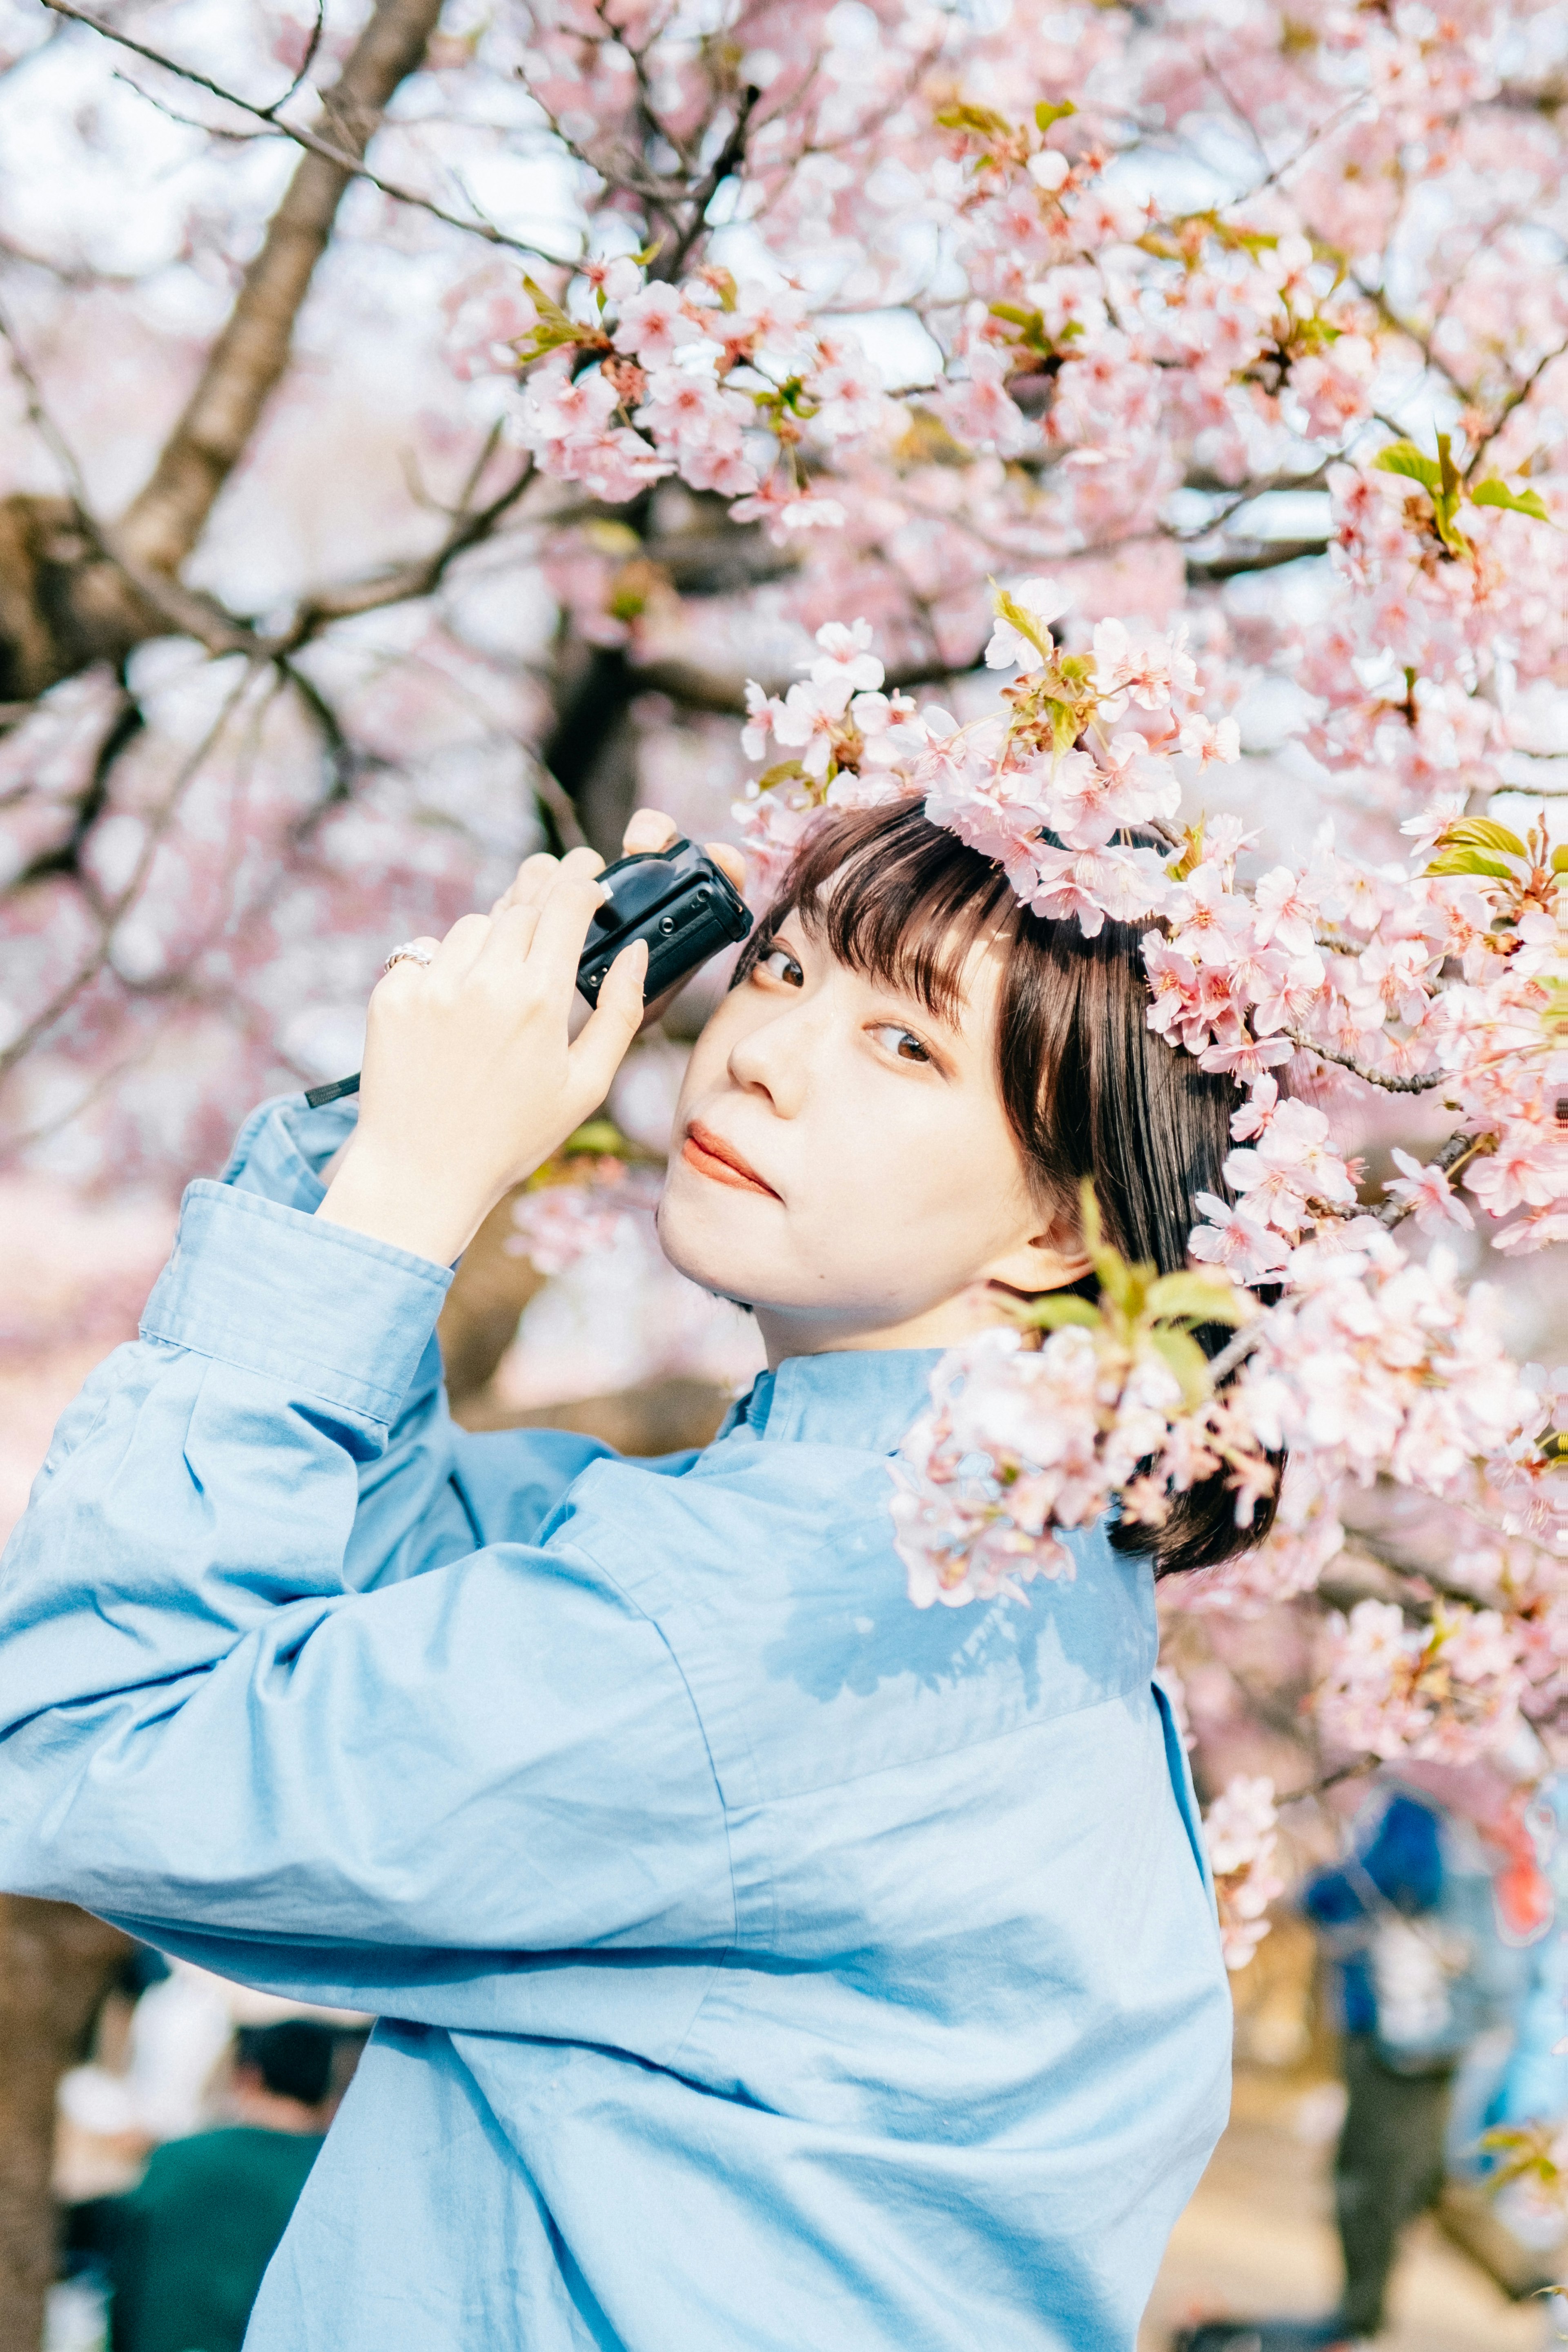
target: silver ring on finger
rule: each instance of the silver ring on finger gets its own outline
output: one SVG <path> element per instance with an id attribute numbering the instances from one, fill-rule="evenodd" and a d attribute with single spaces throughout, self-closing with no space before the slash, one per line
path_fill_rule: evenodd
<path id="1" fill-rule="evenodd" d="M 434 949 L 419 941 L 414 940 L 401 943 L 394 947 L 384 959 L 383 971 L 387 973 L 401 961 L 411 961 L 421 966 L 427 966 L 433 961 Z"/>

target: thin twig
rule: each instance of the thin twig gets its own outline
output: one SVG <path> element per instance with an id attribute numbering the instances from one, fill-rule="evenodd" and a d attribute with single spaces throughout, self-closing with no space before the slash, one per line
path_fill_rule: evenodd
<path id="1" fill-rule="evenodd" d="M 1281 1034 L 1300 1050 L 1311 1053 L 1322 1060 L 1349 1070 L 1363 1080 L 1385 1091 L 1397 1094 L 1422 1094 L 1453 1083 L 1447 1073 L 1437 1073 L 1398 1077 L 1372 1069 L 1352 1056 L 1322 1045 L 1292 1030 L 1286 1030 Z"/>
<path id="2" fill-rule="evenodd" d="M 1317 1799 L 1339 1785 L 1379 1768 L 1386 1759 L 1369 1754 L 1336 1768 L 1303 1787 L 1276 1799 L 1276 1810 L 1282 1810 L 1285 1806 Z"/>
<path id="3" fill-rule="evenodd" d="M 1452 1177 L 1472 1159 L 1489 1154 L 1495 1150 L 1500 1140 L 1499 1133 L 1487 1131 L 1478 1135 L 1460 1130 L 1449 1138 L 1427 1165 Z M 1390 1201 L 1373 1213 L 1386 1229 L 1392 1230 L 1415 1212 L 1415 1202 Z"/>
<path id="4" fill-rule="evenodd" d="M 145 836 L 132 870 L 119 893 L 99 917 L 99 940 L 66 982 L 0 1053 L 0 1076 L 10 1071 L 57 1023 L 110 959 L 114 930 L 140 894 L 163 838 L 185 792 L 225 730 L 233 713 L 257 675 L 258 665 L 250 663 L 225 700 L 214 721 L 182 765 L 160 808 L 147 824 Z"/>
<path id="5" fill-rule="evenodd" d="M 450 226 L 495 246 L 567 268 L 574 267 L 574 257 L 558 255 L 533 240 L 510 236 L 485 220 L 458 215 L 416 191 L 374 172 L 350 152 L 314 132 L 277 119 L 272 108 L 257 105 L 210 78 L 138 40 L 70 0 L 42 0 L 42 5 L 55 14 L 82 25 L 154 66 L 201 89 L 268 127 L 270 134 L 285 138 L 353 178 L 361 179 L 392 201 L 417 209 Z"/>
<path id="6" fill-rule="evenodd" d="M 1527 400 L 1546 369 L 1568 352 L 1568 339 L 1542 354 L 1527 377 L 1509 391 L 1488 431 L 1478 439 L 1465 471 L 1467 482 L 1472 478 L 1480 460 L 1515 410 Z"/>

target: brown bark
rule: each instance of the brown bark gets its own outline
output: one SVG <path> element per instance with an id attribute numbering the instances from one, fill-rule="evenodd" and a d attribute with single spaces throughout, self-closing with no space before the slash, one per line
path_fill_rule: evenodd
<path id="1" fill-rule="evenodd" d="M 0 2352 L 39 2352 L 46 2293 L 56 2269 L 56 2217 L 50 2185 L 56 2085 L 61 2073 L 78 2058 L 85 2034 L 118 1966 L 132 1948 L 128 1937 L 89 1915 L 66 1906 L 0 1895 Z"/>
<path id="2" fill-rule="evenodd" d="M 309 152 L 301 161 L 184 413 L 147 483 L 121 520 L 118 537 L 133 561 L 173 574 L 194 549 L 221 488 L 248 445 L 263 407 L 289 362 L 293 327 L 316 265 L 330 239 L 350 173 Z M 379 0 L 334 86 L 325 96 L 327 124 L 334 145 L 360 159 L 399 84 L 417 68 L 441 13 L 442 0 Z"/>
<path id="3" fill-rule="evenodd" d="M 121 572 L 94 547 L 69 499 L 17 494 L 0 502 L 0 703 L 25 704 L 51 685 L 100 661 L 119 662 L 133 645 L 166 625 L 133 591 Z"/>

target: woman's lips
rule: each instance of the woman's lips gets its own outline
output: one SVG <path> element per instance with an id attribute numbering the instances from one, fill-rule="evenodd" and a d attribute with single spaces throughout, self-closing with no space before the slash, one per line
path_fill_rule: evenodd
<path id="1" fill-rule="evenodd" d="M 689 1126 L 681 1148 L 681 1156 L 689 1166 L 717 1182 L 776 1200 L 780 1198 L 732 1146 L 695 1120 Z"/>

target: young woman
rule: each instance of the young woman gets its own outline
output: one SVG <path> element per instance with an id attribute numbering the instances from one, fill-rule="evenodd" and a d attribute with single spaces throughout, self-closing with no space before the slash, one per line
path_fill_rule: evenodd
<path id="1" fill-rule="evenodd" d="M 624 956 L 576 1043 L 567 1042 L 576 958 L 596 898 L 590 859 L 531 860 L 494 917 L 459 921 L 427 966 L 399 961 L 374 993 L 360 1108 L 259 1110 L 220 1181 L 195 1183 L 137 1345 L 118 1351 L 64 1418 L 0 1584 L 0 1882 L 86 1905 L 159 1946 L 269 1990 L 375 2011 L 382 2020 L 259 2298 L 251 2352 L 1129 2352 L 1163 2245 L 1226 2118 L 1230 2012 L 1183 1750 L 1156 1685 L 1152 1566 L 1097 1530 L 1071 1539 L 1078 1576 L 966 1610 L 914 1610 L 892 1542 L 887 1457 L 923 1402 L 937 1352 L 996 1311 L 980 1303 L 1080 1281 L 1076 1185 L 1090 1171 L 1112 1240 L 1168 1267 L 1183 1261 L 1194 1189 L 1219 1189 L 1231 1090 L 1149 1034 L 1135 940 L 1020 915 L 1001 873 L 907 804 L 837 819 L 805 855 L 692 1055 L 658 1225 L 676 1266 L 755 1310 L 771 1366 L 702 1454 L 642 1464 L 564 1433 L 465 1435 L 447 1417 L 433 1331 L 451 1265 L 492 1205 L 595 1108 L 641 1017 L 641 949 Z M 1226 1498 L 1196 1496 L 1165 1535 L 1166 1566 L 1216 1556 L 1236 1539 Z"/>

